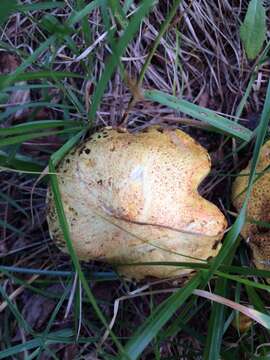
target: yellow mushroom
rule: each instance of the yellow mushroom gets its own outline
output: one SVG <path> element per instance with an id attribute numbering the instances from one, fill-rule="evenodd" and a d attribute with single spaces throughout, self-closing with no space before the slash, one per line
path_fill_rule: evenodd
<path id="1" fill-rule="evenodd" d="M 252 325 L 253 322 L 251 318 L 246 315 L 242 313 L 239 313 L 238 317 L 235 317 L 232 322 L 232 326 L 241 333 L 244 333 L 248 331 Z"/>
<path id="2" fill-rule="evenodd" d="M 270 171 L 265 171 L 270 164 L 270 141 L 268 141 L 262 147 L 256 172 L 262 175 L 259 175 L 254 183 L 247 210 L 247 220 L 241 232 L 242 236 L 248 241 L 253 253 L 253 259 L 256 266 L 261 269 L 270 269 L 270 229 L 262 225 L 265 223 L 270 223 Z M 243 204 L 245 197 L 245 190 L 248 185 L 248 176 L 250 172 L 250 162 L 246 169 L 242 170 L 240 174 L 236 179 L 233 185 L 232 192 L 232 200 L 234 205 L 237 210 L 240 210 Z"/>
<path id="3" fill-rule="evenodd" d="M 57 168 L 60 190 L 74 248 L 79 258 L 83 260 L 100 260 L 115 264 L 119 272 L 128 277 L 138 279 L 148 276 L 163 278 L 191 272 L 176 266 L 148 265 L 135 266 L 121 265 L 139 262 L 200 261 L 216 255 L 227 224 L 225 217 L 217 207 L 203 198 L 198 194 L 197 187 L 210 171 L 210 159 L 207 151 L 194 141 L 190 136 L 179 130 L 164 130 L 154 127 L 133 135 L 125 130 L 106 128 L 93 135 L 64 158 Z M 50 190 L 48 196 L 48 220 L 50 233 L 60 248 L 65 249 L 65 242 L 57 218 Z"/>

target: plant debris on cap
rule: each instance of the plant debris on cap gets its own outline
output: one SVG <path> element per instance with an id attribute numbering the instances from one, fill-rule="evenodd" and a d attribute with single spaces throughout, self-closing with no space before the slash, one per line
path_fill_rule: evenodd
<path id="1" fill-rule="evenodd" d="M 216 206 L 200 196 L 197 190 L 198 186 L 210 171 L 210 159 L 207 151 L 181 130 L 168 130 L 152 127 L 143 132 L 132 134 L 122 129 L 105 128 L 93 135 L 66 156 L 59 165 L 57 171 L 60 190 L 74 248 L 79 258 L 83 260 L 99 260 L 115 264 L 120 273 L 130 278 L 140 279 L 149 276 L 164 278 L 189 273 L 191 270 L 169 265 L 127 265 L 132 263 L 145 262 L 185 262 L 205 260 L 216 255 L 220 246 L 220 241 L 227 226 L 227 222 L 224 216 Z M 50 233 L 59 247 L 65 251 L 65 242 L 60 228 L 50 189 L 48 195 L 48 220 Z"/>
<path id="2" fill-rule="evenodd" d="M 267 225 L 267 222 L 270 226 L 270 172 L 265 170 L 270 166 L 270 141 L 268 141 L 262 147 L 256 171 L 258 174 L 254 183 L 248 205 L 247 212 L 247 220 L 241 232 L 242 236 L 248 241 L 253 253 L 253 259 L 256 266 L 261 269 L 270 269 L 270 229 Z M 234 182 L 232 190 L 232 200 L 235 207 L 239 212 L 245 199 L 245 190 L 247 189 L 251 163 L 243 170 L 241 172 Z"/>

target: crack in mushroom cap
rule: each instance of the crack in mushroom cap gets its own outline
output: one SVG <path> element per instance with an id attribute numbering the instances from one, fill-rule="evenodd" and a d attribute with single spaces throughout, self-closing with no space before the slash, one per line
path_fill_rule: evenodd
<path id="1" fill-rule="evenodd" d="M 262 146 L 256 171 L 259 175 L 253 186 L 247 209 L 247 219 L 248 219 L 242 229 L 241 234 L 248 242 L 253 254 L 253 259 L 256 266 L 261 269 L 270 270 L 270 229 L 251 222 L 253 220 L 257 222 L 270 223 L 270 175 L 269 171 L 265 171 L 270 164 L 270 141 L 268 141 Z M 251 163 L 249 163 L 247 167 L 243 170 L 240 173 L 233 184 L 232 191 L 232 198 L 233 204 L 239 212 L 242 207 L 246 194 L 245 190 L 247 189 Z"/>
<path id="2" fill-rule="evenodd" d="M 163 278 L 187 273 L 191 271 L 173 266 L 151 265 L 130 266 L 125 264 L 138 262 L 171 261 L 186 262 L 204 260 L 217 254 L 227 223 L 225 217 L 217 207 L 199 195 L 197 189 L 200 183 L 210 171 L 210 159 L 206 150 L 181 130 L 168 130 L 152 127 L 143 132 L 132 134 L 125 130 L 106 128 L 96 133 L 72 151 L 62 160 L 57 169 L 59 185 L 63 204 L 69 226 L 74 248 L 79 258 L 83 260 L 101 260 L 116 264 L 120 273 L 132 278 L 140 279 L 149 276 Z M 48 195 L 48 220 L 50 233 L 57 245 L 65 251 L 65 242 L 57 218 L 50 189 Z"/>

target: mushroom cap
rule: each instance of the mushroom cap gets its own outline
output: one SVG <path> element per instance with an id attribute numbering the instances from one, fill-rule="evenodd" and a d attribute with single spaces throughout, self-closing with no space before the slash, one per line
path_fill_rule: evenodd
<path id="1" fill-rule="evenodd" d="M 254 263 L 259 268 L 269 270 L 270 268 L 270 229 L 250 222 L 249 220 L 264 222 L 270 222 L 270 173 L 266 171 L 263 175 L 258 177 L 253 186 L 247 209 L 247 220 L 241 231 L 242 236 L 247 240 L 252 250 Z M 236 209 L 240 211 L 245 198 L 245 190 L 247 189 L 251 163 L 249 163 L 247 167 L 243 170 L 240 173 L 233 184 L 232 191 L 232 201 Z M 263 173 L 270 164 L 270 140 L 262 146 L 256 171 L 258 173 Z"/>
<path id="2" fill-rule="evenodd" d="M 169 261 L 187 262 L 205 260 L 217 254 L 227 223 L 225 217 L 217 207 L 203 198 L 198 194 L 197 187 L 210 171 L 210 159 L 206 150 L 181 130 L 167 130 L 151 127 L 145 131 L 133 134 L 121 129 L 105 128 L 93 135 L 66 156 L 59 165 L 57 172 L 62 201 L 69 226 L 74 248 L 79 258 L 83 260 L 100 260 L 114 263 L 120 272 L 128 277 L 138 279 L 148 276 L 163 278 L 187 273 L 191 271 L 174 266 L 154 265 L 129 266 L 124 264 L 140 262 Z M 65 251 L 65 242 L 58 221 L 50 189 L 48 195 L 48 220 L 50 233 L 57 245 Z"/>

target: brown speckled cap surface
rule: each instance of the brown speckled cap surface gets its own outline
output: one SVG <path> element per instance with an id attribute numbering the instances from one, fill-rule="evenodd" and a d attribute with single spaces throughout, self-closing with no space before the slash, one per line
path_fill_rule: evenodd
<path id="1" fill-rule="evenodd" d="M 270 166 L 270 141 L 268 141 L 262 147 L 256 171 L 259 175 L 253 186 L 253 187 L 247 210 L 247 219 L 252 221 L 253 220 L 266 223 L 270 223 L 270 171 L 265 171 L 268 166 Z M 241 233 L 248 242 L 252 250 L 254 262 L 258 268 L 270 270 L 270 229 L 247 221 L 242 230 Z M 246 169 L 242 170 L 240 174 L 234 182 L 232 190 L 232 201 L 237 210 L 240 210 L 243 204 L 245 197 L 245 189 L 247 189 L 250 170 L 250 163 Z"/>
<path id="2" fill-rule="evenodd" d="M 69 225 L 74 247 L 81 260 L 100 260 L 118 264 L 119 272 L 129 277 L 139 279 L 146 276 L 167 277 L 188 273 L 186 269 L 178 269 L 174 266 L 125 266 L 120 264 L 137 262 L 164 261 L 195 261 L 191 258 L 206 259 L 217 254 L 220 241 L 227 226 L 226 219 L 217 207 L 203 198 L 198 194 L 197 187 L 210 171 L 210 159 L 206 150 L 194 141 L 190 136 L 179 130 L 163 130 L 153 126 L 144 132 L 132 134 L 124 130 L 116 130 L 105 128 L 93 135 L 64 158 L 57 169 L 59 185 L 64 208 Z M 50 233 L 60 248 L 65 249 L 65 243 L 57 218 L 54 205 L 49 190 L 48 195 L 48 220 Z"/>

